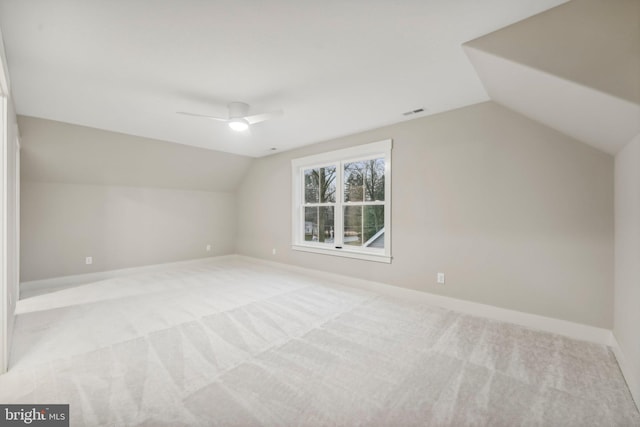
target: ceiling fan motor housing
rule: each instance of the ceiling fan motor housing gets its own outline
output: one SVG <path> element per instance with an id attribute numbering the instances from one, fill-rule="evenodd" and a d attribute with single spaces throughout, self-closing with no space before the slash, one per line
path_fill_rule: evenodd
<path id="1" fill-rule="evenodd" d="M 243 118 L 248 115 L 249 109 L 249 105 L 243 102 L 232 102 L 228 104 L 229 114 L 229 119 L 238 118 Z"/>

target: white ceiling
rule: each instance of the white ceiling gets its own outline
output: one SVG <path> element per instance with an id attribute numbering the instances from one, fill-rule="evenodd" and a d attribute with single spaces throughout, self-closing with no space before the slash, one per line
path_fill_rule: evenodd
<path id="1" fill-rule="evenodd" d="M 272 146 L 280 151 L 417 117 L 401 115 L 406 111 L 423 107 L 430 115 L 489 99 L 460 44 L 560 4 L 566 0 L 506 0 L 300 1 L 290 0 L 250 1 L 146 0 L 130 1 L 96 0 L 0 0 L 0 25 L 5 45 L 17 113 L 255 157 L 271 154 Z M 224 123 L 174 114 L 179 111 L 226 116 L 226 103 L 233 101 L 249 102 L 254 113 L 282 108 L 286 112 L 283 118 L 254 125 L 249 135 L 234 133 Z"/>

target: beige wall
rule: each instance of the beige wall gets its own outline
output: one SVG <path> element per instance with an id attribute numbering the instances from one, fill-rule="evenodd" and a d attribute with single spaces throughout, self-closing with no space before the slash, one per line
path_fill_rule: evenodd
<path id="1" fill-rule="evenodd" d="M 624 368 L 629 372 L 624 372 L 637 403 L 640 404 L 640 134 L 616 155 L 615 163 L 615 305 L 614 334 L 624 357 Z"/>
<path id="2" fill-rule="evenodd" d="M 22 282 L 26 281 L 146 265 L 234 253 L 235 207 L 235 195 L 231 193 L 149 188 L 25 182 L 22 189 Z M 93 265 L 85 265 L 86 256 L 93 256 Z M 212 244 L 212 251 L 206 252 L 206 244 Z"/>
<path id="3" fill-rule="evenodd" d="M 470 46 L 537 69 L 635 103 L 640 103 L 640 26 L 638 22 L 640 14 L 640 0 L 573 0 L 539 14 L 471 41 Z"/>
<path id="4" fill-rule="evenodd" d="M 596 150 L 492 103 L 488 102 L 342 138 L 257 160 L 249 170 L 238 192 L 238 226 L 237 249 L 242 254 L 386 283 L 394 285 L 610 329 L 613 323 L 613 157 Z M 291 159 L 316 153 L 386 139 L 394 139 L 393 157 L 392 264 L 385 264 L 291 251 Z M 447 273 L 447 285 L 437 285 L 435 278 L 438 271 Z"/>
<path id="5" fill-rule="evenodd" d="M 102 184 L 95 173 L 84 173 L 72 153 L 74 173 L 62 171 L 69 157 L 58 153 L 59 162 L 47 161 L 45 177 L 29 170 L 24 171 L 22 227 L 22 281 L 208 256 L 203 247 L 211 242 L 214 254 L 237 253 L 323 270 L 605 328 L 613 327 L 613 158 L 490 102 L 354 135 L 256 160 L 232 159 L 248 170 L 236 193 L 222 190 L 194 191 L 187 182 L 197 182 L 196 175 L 204 173 L 200 166 L 185 167 L 177 189 L 152 187 L 148 178 L 161 174 L 166 162 L 142 164 L 120 163 L 104 144 L 114 143 L 121 151 L 138 140 L 116 134 L 52 122 L 21 118 L 25 166 L 36 169 L 43 150 L 81 150 L 83 139 L 98 147 L 82 154 L 88 163 L 96 164 L 95 153 L 109 160 L 102 176 L 130 176 L 140 180 L 129 186 L 106 179 Z M 393 138 L 393 263 L 389 265 L 291 251 L 291 206 L 290 159 L 377 140 Z M 447 285 L 437 286 L 434 279 L 438 270 L 447 273 Z M 131 150 L 142 158 L 147 149 L 136 146 Z M 85 256 L 94 256 L 94 266 L 84 265 Z M 224 174 L 212 176 L 211 183 L 224 178 Z"/>
<path id="6" fill-rule="evenodd" d="M 213 191 L 234 191 L 251 163 L 251 158 L 237 155 L 102 130 L 38 118 L 19 116 L 18 123 L 23 140 L 22 161 L 22 180 L 33 182 L 55 182 L 100 185 L 114 185 Z"/>
<path id="7" fill-rule="evenodd" d="M 236 211 L 235 190 L 243 174 L 251 162 L 250 158 L 35 118 L 19 117 L 23 146 L 22 155 L 21 282 L 71 275 L 234 253 L 235 215 Z M 93 257 L 93 265 L 85 265 L 86 256 Z M 212 250 L 206 251 L 206 244 L 211 244 Z"/>

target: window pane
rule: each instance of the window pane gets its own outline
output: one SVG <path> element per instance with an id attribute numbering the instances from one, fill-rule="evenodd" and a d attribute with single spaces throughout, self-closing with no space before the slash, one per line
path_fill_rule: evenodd
<path id="1" fill-rule="evenodd" d="M 384 248 L 384 205 L 366 205 L 364 206 L 346 206 L 344 210 L 344 245 L 361 246 L 373 248 Z"/>
<path id="2" fill-rule="evenodd" d="M 362 206 L 346 206 L 344 209 L 344 233 L 343 240 L 345 245 L 362 246 Z"/>
<path id="3" fill-rule="evenodd" d="M 304 224 L 305 241 L 332 243 L 334 242 L 334 206 L 322 206 L 320 207 L 305 207 L 305 226 Z"/>
<path id="4" fill-rule="evenodd" d="M 334 206 L 323 206 L 319 208 L 319 227 L 320 232 L 318 237 L 320 242 L 329 243 L 334 243 Z"/>
<path id="5" fill-rule="evenodd" d="M 385 196 L 384 192 L 385 188 L 385 166 L 383 158 L 379 158 L 365 161 L 365 201 L 385 201 Z"/>
<path id="6" fill-rule="evenodd" d="M 325 203 L 330 202 L 335 203 L 336 191 L 336 166 L 331 166 L 333 167 L 320 168 L 319 180 L 320 198 L 320 203 Z"/>
<path id="7" fill-rule="evenodd" d="M 305 199 L 305 203 L 318 203 L 319 197 L 319 173 L 318 169 L 309 169 L 304 171 L 304 177 Z"/>
<path id="8" fill-rule="evenodd" d="M 363 186 L 365 165 L 364 162 L 353 162 L 344 164 L 344 198 L 345 202 L 354 202 L 363 201 Z"/>
<path id="9" fill-rule="evenodd" d="M 304 207 L 305 215 L 305 222 L 304 227 L 305 241 L 317 241 L 318 235 L 318 207 Z"/>
<path id="10" fill-rule="evenodd" d="M 363 211 L 363 244 L 365 247 L 384 248 L 384 205 L 374 205 L 372 206 L 364 206 Z"/>

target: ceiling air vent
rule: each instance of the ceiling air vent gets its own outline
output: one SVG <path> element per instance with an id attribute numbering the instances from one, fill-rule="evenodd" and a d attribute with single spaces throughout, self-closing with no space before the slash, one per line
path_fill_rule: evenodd
<path id="1" fill-rule="evenodd" d="M 404 117 L 405 116 L 409 116 L 415 114 L 421 113 L 425 111 L 424 108 L 417 108 L 419 109 L 412 110 L 402 113 Z"/>

